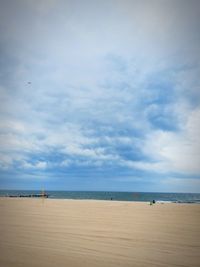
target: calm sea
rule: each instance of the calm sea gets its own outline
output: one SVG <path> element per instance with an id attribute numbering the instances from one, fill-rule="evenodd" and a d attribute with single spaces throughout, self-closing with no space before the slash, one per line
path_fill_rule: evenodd
<path id="1" fill-rule="evenodd" d="M 153 200 L 163 202 L 167 202 L 190 203 L 200 203 L 200 193 L 160 193 L 138 192 L 120 192 L 98 191 L 99 192 L 91 191 L 46 191 L 47 194 L 49 194 L 49 198 L 56 199 L 88 199 L 105 200 L 128 201 L 135 201 L 148 202 Z M 19 190 L 0 190 L 0 196 L 15 195 L 19 195 L 38 194 L 42 191 Z"/>

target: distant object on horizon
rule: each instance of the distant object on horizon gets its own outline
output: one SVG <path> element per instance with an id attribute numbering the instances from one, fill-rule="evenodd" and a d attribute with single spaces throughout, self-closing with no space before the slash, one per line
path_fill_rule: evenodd
<path id="1" fill-rule="evenodd" d="M 30 80 L 28 83 L 29 84 L 31 84 Z"/>
<path id="2" fill-rule="evenodd" d="M 6 197 L 18 197 L 33 198 L 48 198 L 49 196 L 49 194 L 45 193 L 44 189 L 40 194 L 26 194 L 12 195 L 6 195 Z"/>

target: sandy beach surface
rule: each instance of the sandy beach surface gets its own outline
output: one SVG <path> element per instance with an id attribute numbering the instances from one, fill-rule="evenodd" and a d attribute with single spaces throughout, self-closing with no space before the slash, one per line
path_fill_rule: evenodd
<path id="1" fill-rule="evenodd" d="M 17 266 L 30 267 L 36 266 L 47 267 L 57 266 L 78 267 L 102 267 L 112 266 L 135 267 L 139 266 L 158 267 L 188 266 L 195 267 L 200 266 L 200 205 L 196 204 L 175 204 L 171 203 L 150 205 L 146 203 L 104 201 L 80 200 L 24 199 L 0 198 L 0 267 Z"/>

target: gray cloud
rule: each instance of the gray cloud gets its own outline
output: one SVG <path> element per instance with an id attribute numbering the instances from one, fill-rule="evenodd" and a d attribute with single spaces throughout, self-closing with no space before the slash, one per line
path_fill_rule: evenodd
<path id="1" fill-rule="evenodd" d="M 102 166 L 108 163 L 133 169 L 148 170 L 158 172 L 177 172 L 193 174 L 199 174 L 198 164 L 199 154 L 196 149 L 198 126 L 192 119 L 193 115 L 198 121 L 199 107 L 199 64 L 200 47 L 199 24 L 200 10 L 198 1 L 55 1 L 1 1 L 0 18 L 0 51 L 1 55 L 0 70 L 1 123 L 0 127 L 1 141 L 1 167 L 5 169 L 15 166 L 16 160 L 23 169 L 47 169 L 53 166 L 53 160 L 49 160 L 49 154 L 56 152 L 60 155 L 58 165 L 69 166 L 74 163 L 82 165 L 92 164 Z M 130 151 L 128 160 L 120 150 L 125 149 L 125 140 Z M 182 150 L 190 156 L 178 158 Z M 141 160 L 133 160 L 133 156 L 138 157 L 137 153 L 141 154 Z M 191 139 L 189 151 L 186 143 Z M 191 159 L 192 163 L 185 164 Z"/>

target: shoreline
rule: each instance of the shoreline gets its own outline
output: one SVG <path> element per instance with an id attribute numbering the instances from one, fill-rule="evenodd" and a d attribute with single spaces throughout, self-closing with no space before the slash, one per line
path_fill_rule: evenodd
<path id="1" fill-rule="evenodd" d="M 11 199 L 15 200 L 20 199 L 27 200 L 31 199 L 32 200 L 36 200 L 41 201 L 39 200 L 55 201 L 59 200 L 64 201 L 87 201 L 108 202 L 108 203 L 112 202 L 131 203 L 145 203 L 149 204 L 152 202 L 150 201 L 139 201 L 119 200 L 111 199 L 113 200 L 97 199 L 84 199 L 66 198 L 62 198 L 40 197 L 30 197 L 10 196 L 0 196 L 0 199 Z M 162 201 L 155 201 L 155 203 L 152 203 L 153 205 L 158 204 L 156 205 L 160 204 L 164 205 L 165 204 L 176 204 L 187 205 L 185 204 L 191 205 L 195 204 L 199 205 L 200 203 L 200 202 L 193 202 L 187 201 L 189 202 L 171 201 L 166 201 L 160 200 Z"/>
<path id="2" fill-rule="evenodd" d="M 65 199 L 96 200 L 118 201 L 137 202 L 150 202 L 165 203 L 170 202 L 181 203 L 188 203 L 190 204 L 195 203 L 200 203 L 200 194 L 196 193 L 161 193 L 155 192 L 157 193 L 143 192 L 122 192 L 98 191 L 100 192 L 92 191 L 50 191 L 28 190 L 0 190 L 0 196 L 17 198 L 21 197 L 27 197 L 31 198 L 33 196 L 38 196 L 38 198 L 42 198 L 44 195 L 48 198 L 53 199 Z"/>

